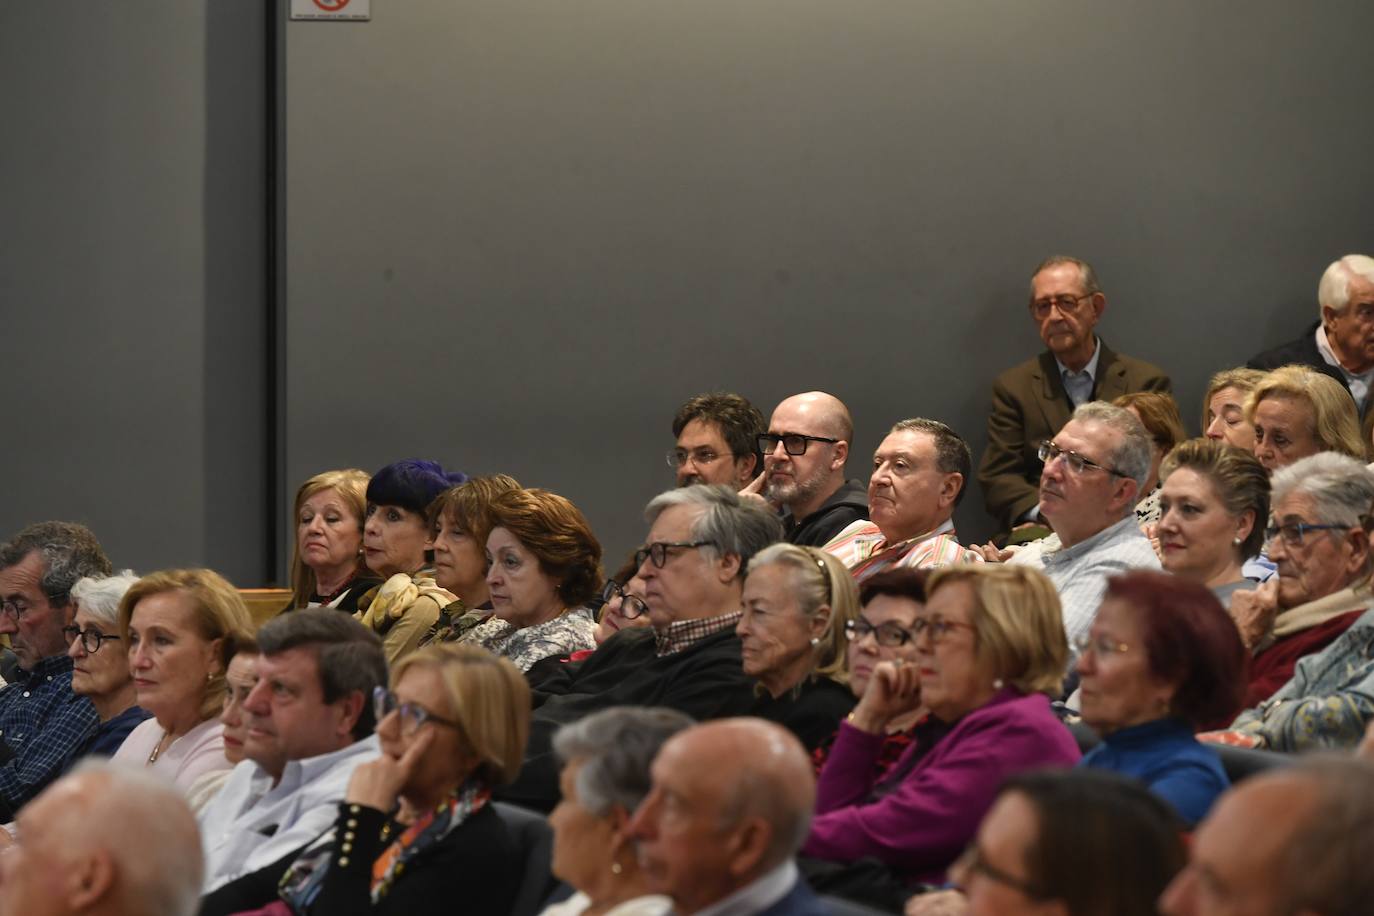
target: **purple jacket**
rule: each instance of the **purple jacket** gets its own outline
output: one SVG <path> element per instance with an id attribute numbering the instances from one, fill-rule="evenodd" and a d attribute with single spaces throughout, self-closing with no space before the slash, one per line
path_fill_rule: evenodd
<path id="1" fill-rule="evenodd" d="M 885 862 L 910 881 L 942 882 L 944 872 L 970 841 L 1005 777 L 1019 771 L 1047 766 L 1071 766 L 1081 757 L 1075 739 L 1052 713 L 1048 699 L 1041 694 L 1023 695 L 1009 687 L 997 693 L 989 703 L 965 716 L 912 767 L 899 786 L 891 787 L 880 797 L 874 796 L 874 760 L 882 746 L 882 735 L 869 735 L 844 722 L 819 778 L 816 813 L 802 854 L 843 863 L 870 856 Z M 902 770 L 922 749 L 913 744 L 893 766 Z"/>

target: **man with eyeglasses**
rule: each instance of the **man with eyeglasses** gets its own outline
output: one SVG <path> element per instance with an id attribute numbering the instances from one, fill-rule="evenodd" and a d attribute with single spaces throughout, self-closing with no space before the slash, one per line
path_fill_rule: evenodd
<path id="1" fill-rule="evenodd" d="M 1170 379 L 1158 366 L 1115 352 L 1093 332 L 1108 303 L 1091 266 L 1080 259 L 1056 255 L 1039 264 L 1031 278 L 1029 312 L 1047 349 L 1038 356 L 1000 374 L 994 382 L 988 425 L 988 443 L 977 472 L 987 508 L 1006 532 L 1020 525 L 1038 525 L 1046 521 L 1038 514 L 1039 445 L 1063 427 L 1076 407 L 1093 400 L 1109 401 L 1134 391 L 1169 391 Z"/>
<path id="2" fill-rule="evenodd" d="M 726 486 L 695 486 L 665 491 L 649 502 L 645 513 L 651 529 L 637 557 L 650 626 L 623 629 L 611 636 L 583 661 L 563 666 L 558 675 L 541 681 L 534 693 L 534 709 L 524 767 L 517 782 L 497 792 L 499 798 L 540 810 L 550 810 L 559 798 L 558 771 L 552 752 L 552 734 L 562 725 L 612 706 L 663 706 L 702 720 L 749 713 L 757 702 L 753 679 L 743 673 L 740 642 L 734 631 L 741 616 L 743 583 L 750 558 L 781 537 L 781 525 L 773 512 Z"/>
<path id="3" fill-rule="evenodd" d="M 763 472 L 747 490 L 761 495 L 772 505 L 783 510 L 784 540 L 800 546 L 823 546 L 851 524 L 869 518 L 866 489 L 861 481 L 845 479 L 845 468 L 854 430 L 849 410 L 837 397 L 815 390 L 785 398 L 773 412 L 767 431 L 757 438 L 763 457 Z"/>
<path id="4" fill-rule="evenodd" d="M 1131 568 L 1160 569 L 1159 561 L 1150 543 L 1136 523 L 1134 508 L 1151 464 L 1151 441 L 1141 422 L 1128 410 L 1095 400 L 1077 408 L 1068 422 L 1053 439 L 1044 441 L 1037 453 L 1043 463 L 1040 479 L 1040 512 L 1052 525 L 1057 538 L 1052 549 L 1034 543 L 1017 551 L 1008 562 L 1036 566 L 1044 571 L 1059 593 L 1069 646 L 1088 633 L 1105 591 L 1107 577 Z"/>
<path id="5" fill-rule="evenodd" d="M 10 822 L 21 807 L 64 770 L 96 732 L 100 718 L 89 699 L 75 695 L 71 688 L 73 666 L 63 629 L 73 624 L 74 606 L 69 592 L 81 578 L 110 576 L 113 567 L 90 530 L 80 524 L 62 522 L 42 522 L 23 529 L 0 548 L 0 633 L 7 634 L 18 661 L 18 677 L 0 692 L 0 821 Z"/>
<path id="6" fill-rule="evenodd" d="M 386 686 L 387 668 L 380 638 L 347 615 L 327 609 L 304 609 L 272 619 L 259 630 L 258 680 L 243 705 L 247 728 L 244 745 L 245 759 L 235 767 L 221 790 L 199 816 L 205 848 L 206 872 L 202 914 L 229 913 L 258 908 L 276 899 L 277 882 L 297 851 L 333 824 L 355 767 L 379 756 L 373 692 Z"/>
<path id="7" fill-rule="evenodd" d="M 702 394 L 692 397 L 679 408 L 671 427 L 677 443 L 667 454 L 668 465 L 675 471 L 678 487 L 699 484 L 723 484 L 739 489 L 746 487 L 762 468 L 762 457 L 758 451 L 757 436 L 764 431 L 763 415 L 745 398 L 735 393 L 721 392 Z"/>

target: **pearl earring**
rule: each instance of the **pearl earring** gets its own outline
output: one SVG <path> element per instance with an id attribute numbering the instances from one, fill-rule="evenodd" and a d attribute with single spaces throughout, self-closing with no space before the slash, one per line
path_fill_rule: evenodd
<path id="1" fill-rule="evenodd" d="M 1232 539 L 1235 546 L 1240 546 L 1242 543 L 1242 538 L 1236 537 Z"/>
<path id="2" fill-rule="evenodd" d="M 819 646 L 820 642 L 819 637 L 811 637 L 810 644 L 813 648 Z"/>
<path id="3" fill-rule="evenodd" d="M 617 861 L 613 861 L 611 865 L 611 869 L 612 873 L 618 875 L 622 873 L 623 869 L 622 865 Z"/>
<path id="4" fill-rule="evenodd" d="M 993 688 L 999 690 L 1004 687 L 1004 682 L 1002 678 L 998 678 L 993 681 Z"/>

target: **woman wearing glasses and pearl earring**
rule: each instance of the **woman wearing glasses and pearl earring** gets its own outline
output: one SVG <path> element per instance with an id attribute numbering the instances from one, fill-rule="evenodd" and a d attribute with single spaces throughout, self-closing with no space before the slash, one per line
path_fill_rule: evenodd
<path id="1" fill-rule="evenodd" d="M 76 606 L 73 625 L 63 630 L 69 642 L 68 654 L 73 660 L 72 692 L 89 698 L 101 721 L 90 741 L 76 756 L 92 755 L 109 756 L 115 753 L 133 729 L 152 714 L 137 705 L 137 697 L 128 662 L 128 656 L 119 637 L 118 608 L 122 597 L 139 579 L 128 571 L 105 578 L 83 578 L 72 587 L 71 596 Z"/>

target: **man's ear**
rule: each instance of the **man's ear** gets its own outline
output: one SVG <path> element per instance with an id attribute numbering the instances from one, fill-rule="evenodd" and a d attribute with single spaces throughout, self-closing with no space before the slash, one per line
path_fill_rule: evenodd
<path id="1" fill-rule="evenodd" d="M 1120 477 L 1118 481 L 1119 487 L 1112 502 L 1120 501 L 1123 513 L 1129 508 L 1135 506 L 1139 496 L 1139 486 L 1133 478 Z"/>
<path id="2" fill-rule="evenodd" d="M 351 743 L 352 735 L 366 703 L 370 702 L 370 697 L 364 698 L 362 691 L 351 691 L 337 702 L 339 710 L 339 720 L 336 726 L 336 733 L 341 737 L 347 737 Z"/>
<path id="3" fill-rule="evenodd" d="M 739 489 L 744 489 L 758 474 L 758 457 L 751 453 L 735 460 L 736 464 Z"/>
<path id="4" fill-rule="evenodd" d="M 742 565 L 741 558 L 738 554 L 720 551 L 718 554 L 719 558 L 716 565 L 718 577 L 722 584 L 728 584 L 735 581 L 739 577 Z"/>
<path id="5" fill-rule="evenodd" d="M 66 899 L 67 907 L 71 912 L 79 912 L 90 908 L 108 893 L 115 880 L 115 869 L 108 850 L 99 849 L 91 852 L 83 859 L 67 870 L 63 895 Z"/>
<path id="6" fill-rule="evenodd" d="M 964 478 L 962 474 L 957 472 L 952 472 L 944 476 L 938 494 L 941 509 L 953 506 L 964 484 Z"/>
<path id="7" fill-rule="evenodd" d="M 842 468 L 846 465 L 849 448 L 849 442 L 842 440 L 834 444 L 834 454 L 832 458 L 831 465 L 832 470 L 837 470 Z"/>
<path id="8" fill-rule="evenodd" d="M 745 879 L 759 874 L 761 864 L 765 859 L 773 838 L 773 827 L 769 822 L 759 816 L 751 816 L 746 818 L 732 829 L 728 842 L 729 855 L 728 872 L 737 879 Z"/>
<path id="9" fill-rule="evenodd" d="M 1095 317 L 1095 321 L 1100 320 L 1105 311 L 1107 300 L 1105 294 L 1100 291 L 1093 294 L 1090 301 L 1093 312 Z"/>
<path id="10" fill-rule="evenodd" d="M 1335 320 L 1341 313 L 1329 306 L 1323 305 L 1321 308 L 1321 315 L 1322 325 L 1324 329 L 1330 329 Z"/>

